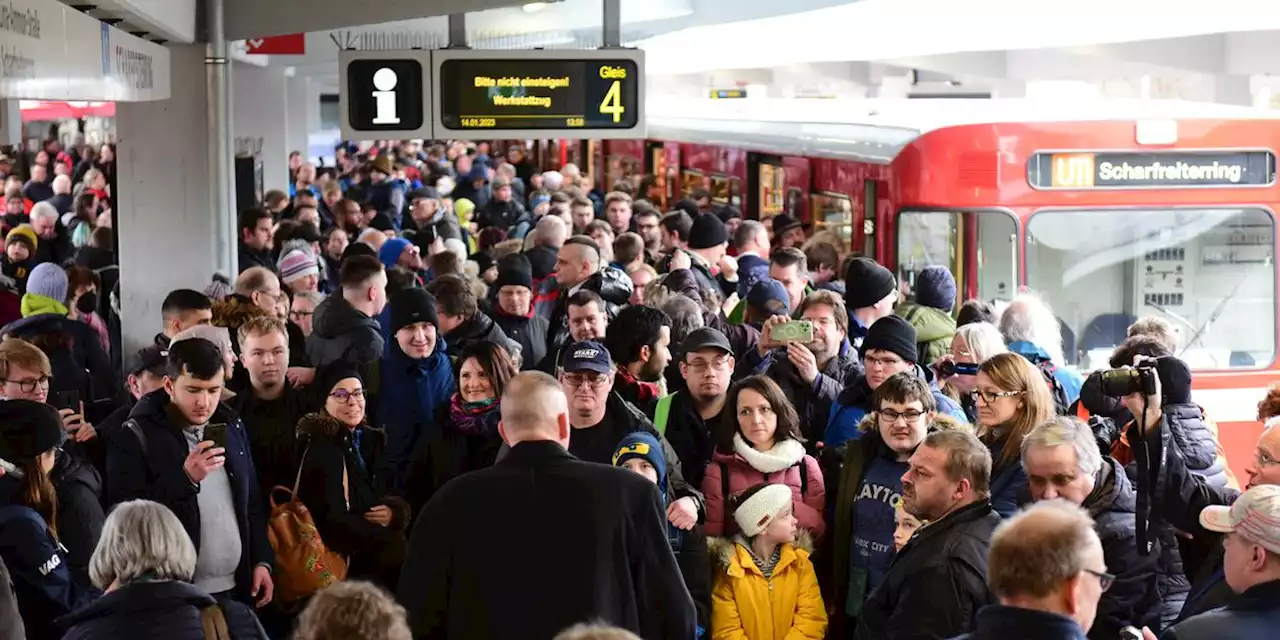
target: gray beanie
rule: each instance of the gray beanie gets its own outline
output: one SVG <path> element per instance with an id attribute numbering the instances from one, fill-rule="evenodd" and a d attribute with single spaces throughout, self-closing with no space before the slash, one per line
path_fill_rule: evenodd
<path id="1" fill-rule="evenodd" d="M 67 303 L 68 279 L 66 272 L 57 264 L 45 262 L 36 266 L 29 275 L 27 283 L 27 292 L 33 294 L 44 296 L 63 304 Z"/>

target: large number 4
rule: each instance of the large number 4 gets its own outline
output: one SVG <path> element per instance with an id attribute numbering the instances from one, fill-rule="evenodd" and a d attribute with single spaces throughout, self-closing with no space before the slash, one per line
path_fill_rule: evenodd
<path id="1" fill-rule="evenodd" d="M 622 116 L 625 112 L 625 108 L 622 103 L 621 88 L 621 82 L 615 79 L 609 89 L 600 105 L 599 109 L 600 113 L 613 116 L 613 123 L 620 123 Z"/>

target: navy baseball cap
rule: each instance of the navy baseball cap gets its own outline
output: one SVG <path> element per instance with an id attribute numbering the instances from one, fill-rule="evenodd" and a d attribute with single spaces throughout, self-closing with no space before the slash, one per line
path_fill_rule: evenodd
<path id="1" fill-rule="evenodd" d="M 749 307 L 766 312 L 772 315 L 789 315 L 790 311 L 789 307 L 790 297 L 784 286 L 779 281 L 772 279 L 763 279 L 752 286 L 745 299 Z"/>
<path id="2" fill-rule="evenodd" d="M 564 351 L 561 363 L 562 369 L 566 372 L 576 372 L 587 371 L 604 374 L 611 374 L 614 370 L 610 355 L 607 349 L 599 343 L 594 341 L 583 341 L 570 344 Z"/>

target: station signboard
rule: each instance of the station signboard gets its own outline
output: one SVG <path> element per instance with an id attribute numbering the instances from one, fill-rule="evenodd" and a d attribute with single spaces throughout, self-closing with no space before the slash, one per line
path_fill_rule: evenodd
<path id="1" fill-rule="evenodd" d="M 609 50 L 555 50 L 509 51 L 441 50 L 433 53 L 435 85 L 433 108 L 435 137 L 467 139 L 494 137 L 494 133 L 511 132 L 523 137 L 562 137 L 608 139 L 644 137 L 644 55 L 640 50 L 613 49 Z"/>

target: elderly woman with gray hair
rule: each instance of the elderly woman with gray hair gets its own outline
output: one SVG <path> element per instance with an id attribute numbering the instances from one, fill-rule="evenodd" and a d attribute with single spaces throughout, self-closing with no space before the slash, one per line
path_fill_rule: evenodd
<path id="1" fill-rule="evenodd" d="M 216 637 L 236 640 L 267 639 L 266 633 L 251 610 L 239 603 L 225 603 L 220 607 L 214 598 L 190 583 L 196 567 L 196 550 L 177 517 L 164 506 L 144 499 L 120 503 L 107 518 L 99 544 L 91 558 L 90 575 L 95 586 L 105 592 L 101 598 L 59 620 L 67 632 L 63 640 L 89 640 L 123 638 L 138 640 L 205 640 L 206 624 L 219 631 Z"/>

